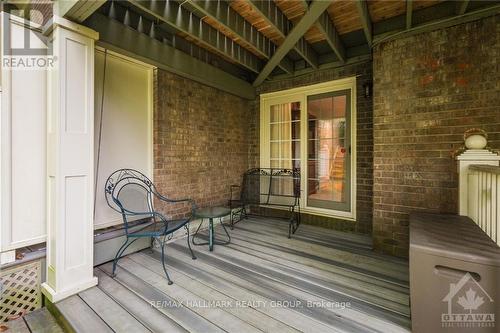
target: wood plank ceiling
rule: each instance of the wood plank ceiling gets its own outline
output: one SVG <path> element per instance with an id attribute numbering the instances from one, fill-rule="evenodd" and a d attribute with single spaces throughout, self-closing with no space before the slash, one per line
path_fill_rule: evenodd
<path id="1" fill-rule="evenodd" d="M 109 1 L 92 15 L 113 20 L 171 46 L 199 60 L 255 85 L 259 84 L 266 78 L 279 77 L 322 67 L 338 65 L 364 57 L 369 58 L 374 42 L 389 35 L 415 29 L 442 20 L 447 20 L 490 8 L 498 13 L 498 1 L 386 0 L 332 0 L 324 12 L 311 15 L 314 1 L 302 0 L 231 0 L 156 0 L 150 1 L 124 0 L 113 2 Z M 306 31 L 300 36 L 291 36 L 296 26 L 301 26 L 301 31 Z M 267 71 L 272 67 L 269 77 L 260 75 L 264 67 Z M 91 27 L 95 19 L 91 16 L 88 23 Z M 278 50 L 283 56 L 274 56 Z M 312 16 L 316 21 L 309 21 Z"/>

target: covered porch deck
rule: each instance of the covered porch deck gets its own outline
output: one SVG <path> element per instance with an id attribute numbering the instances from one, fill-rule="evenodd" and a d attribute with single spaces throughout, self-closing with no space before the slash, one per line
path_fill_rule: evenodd
<path id="1" fill-rule="evenodd" d="M 366 235 L 349 234 L 303 224 L 291 239 L 287 238 L 287 223 L 278 219 L 250 217 L 235 226 L 231 234 L 231 245 L 216 246 L 211 253 L 206 245 L 194 247 L 198 259 L 194 262 L 189 255 L 185 238 L 177 239 L 166 246 L 168 271 L 175 284 L 169 286 L 163 272 L 159 253 L 148 249 L 126 256 L 119 261 L 116 277 L 111 279 L 111 263 L 104 264 L 94 269 L 100 285 L 55 304 L 61 314 L 75 330 L 101 332 L 111 331 L 156 332 L 257 332 L 401 332 L 410 331 L 409 309 L 408 264 L 406 260 L 374 253 L 371 249 L 371 239 Z"/>

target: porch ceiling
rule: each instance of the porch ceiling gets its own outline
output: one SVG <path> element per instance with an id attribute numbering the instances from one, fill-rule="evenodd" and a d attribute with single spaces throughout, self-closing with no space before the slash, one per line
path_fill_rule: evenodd
<path id="1" fill-rule="evenodd" d="M 216 67 L 241 80 L 256 85 L 264 80 L 284 76 L 292 76 L 307 70 L 342 64 L 363 57 L 370 57 L 372 45 L 386 39 L 410 33 L 438 28 L 442 24 L 495 14 L 499 12 L 499 1 L 381 0 L 333 0 L 320 16 L 308 15 L 316 20 L 310 22 L 298 32 L 294 30 L 313 8 L 314 1 L 302 0 L 271 0 L 267 1 L 253 0 L 158 0 L 152 1 L 134 0 L 108 1 L 83 23 L 97 30 L 105 28 L 106 24 L 94 26 L 95 18 L 113 20 L 127 28 L 148 36 L 150 42 L 144 45 L 145 49 L 152 49 L 157 41 L 181 51 L 188 58 L 195 58 L 209 66 Z M 298 38 L 286 51 L 282 57 L 273 57 L 293 32 Z M 103 40 L 108 44 L 113 44 L 113 40 Z"/>

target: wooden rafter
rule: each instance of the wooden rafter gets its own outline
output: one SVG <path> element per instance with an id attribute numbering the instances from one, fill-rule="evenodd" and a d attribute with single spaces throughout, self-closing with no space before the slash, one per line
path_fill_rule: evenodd
<path id="1" fill-rule="evenodd" d="M 413 0 L 406 0 L 406 29 L 410 29 L 412 26 L 413 8 Z"/>
<path id="2" fill-rule="evenodd" d="M 367 42 L 371 47 L 372 41 L 372 24 L 366 0 L 356 0 L 356 4 L 360 18 L 362 23 L 363 29 Z"/>
<path id="3" fill-rule="evenodd" d="M 283 14 L 273 1 L 251 0 L 248 2 L 254 11 L 258 12 L 262 18 L 280 34 L 282 38 L 286 39 L 288 33 L 293 26 L 292 22 Z M 318 68 L 318 56 L 312 48 L 302 36 L 296 42 L 292 47 L 302 58 L 314 68 Z M 325 1 L 329 3 L 331 1 Z"/>
<path id="4" fill-rule="evenodd" d="M 483 18 L 500 14 L 500 5 L 492 5 L 490 6 L 478 9 L 466 13 L 462 15 L 447 16 L 440 19 L 428 21 L 405 31 L 391 31 L 376 35 L 373 42 L 376 44 L 397 38 L 401 38 L 417 34 L 446 28 L 452 26 L 477 20 Z"/>
<path id="5" fill-rule="evenodd" d="M 230 60 L 250 70 L 255 73 L 259 73 L 262 67 L 260 59 L 246 49 L 242 47 L 229 38 L 200 19 L 174 1 L 145 1 L 127 0 L 135 8 L 151 15 L 171 28 L 184 34 L 198 43 L 212 49 L 217 53 L 220 53 Z"/>
<path id="6" fill-rule="evenodd" d="M 324 35 L 325 39 L 333 51 L 337 56 L 341 62 L 345 62 L 346 58 L 345 48 L 335 27 L 331 21 L 328 13 L 324 12 L 319 18 L 317 22 L 316 21 L 316 26 L 323 35 Z M 302 0 L 301 3 L 307 10 L 308 6 L 308 0 Z"/>
<path id="7" fill-rule="evenodd" d="M 303 36 L 306 31 L 313 25 L 326 9 L 329 5 L 331 1 L 315 0 L 309 7 L 307 12 L 293 28 L 272 57 L 264 67 L 256 79 L 253 84 L 255 86 L 260 85 L 267 77 L 277 65 L 282 58 L 290 51 Z"/>
<path id="8" fill-rule="evenodd" d="M 187 0 L 195 9 L 214 20 L 240 39 L 251 45 L 256 52 L 263 57 L 268 60 L 276 50 L 276 45 L 249 23 L 224 1 L 218 0 Z M 278 66 L 287 73 L 293 73 L 293 63 L 288 59 L 284 57 Z"/>
<path id="9" fill-rule="evenodd" d="M 170 46 L 115 20 L 110 19 L 99 13 L 94 13 L 86 22 L 87 26 L 95 30 L 100 32 L 100 39 L 98 44 L 109 49 L 120 53 L 126 55 L 132 56 L 140 60 L 185 77 L 247 99 L 253 99 L 255 96 L 255 91 L 251 84 L 224 71 L 216 68 Z"/>
<path id="10" fill-rule="evenodd" d="M 457 11 L 456 9 L 457 15 L 464 15 L 467 10 L 469 4 L 469 0 L 462 0 L 457 2 Z"/>
<path id="11" fill-rule="evenodd" d="M 257 0 L 245 0 L 229 2 L 225 0 L 159 0 L 147 1 L 129 0 L 122 3 L 115 2 L 102 7 L 85 22 L 96 22 L 89 20 L 94 16 L 109 16 L 98 18 L 98 31 L 108 38 L 106 43 L 113 44 L 111 37 L 118 38 L 120 46 L 128 53 L 138 54 L 139 58 L 154 58 L 150 62 L 164 68 L 169 68 L 183 75 L 236 94 L 250 96 L 250 90 L 241 82 L 252 82 L 259 86 L 279 65 L 287 74 L 273 74 L 273 78 L 294 77 L 318 68 L 327 68 L 353 62 L 370 55 L 366 46 L 361 44 L 364 37 L 371 47 L 386 40 L 433 30 L 500 13 L 500 5 L 481 6 L 469 6 L 470 0 L 447 2 L 408 0 L 385 6 L 383 1 L 371 2 L 364 0 L 334 2 L 319 0 L 312 2 L 308 0 L 295 0 L 293 4 L 275 0 L 262 2 Z M 57 9 L 61 13 L 85 12 L 83 4 L 91 0 L 72 0 L 73 7 L 61 4 Z M 137 46 L 131 38 L 129 48 L 119 34 L 126 31 L 123 27 L 133 29 L 142 46 Z M 319 41 L 326 42 L 334 52 L 315 54 L 311 45 Z M 341 42 L 339 35 L 355 30 L 365 33 L 355 35 L 355 45 L 350 36 L 344 40 L 354 46 L 347 48 Z M 104 23 L 105 19 L 123 23 L 119 33 L 108 33 L 103 30 L 116 25 Z M 305 61 L 318 67 L 303 66 L 302 61 L 293 64 L 287 55 L 291 56 L 302 55 Z M 311 19 L 313 8 L 321 1 L 330 15 L 314 12 L 315 19 Z M 165 63 L 160 56 L 164 49 L 166 55 L 173 64 Z M 308 37 L 311 44 L 303 37 L 313 33 L 317 38 Z M 153 49 L 151 57 L 145 51 L 149 48 Z M 118 9 L 114 15 L 112 8 L 114 3 Z M 335 16 L 339 9 L 344 16 Z M 324 50 L 325 43 L 317 50 Z M 217 79 L 211 79 L 211 75 L 217 75 Z M 146 37 L 152 40 L 146 44 Z M 304 22 L 308 16 L 310 21 Z"/>

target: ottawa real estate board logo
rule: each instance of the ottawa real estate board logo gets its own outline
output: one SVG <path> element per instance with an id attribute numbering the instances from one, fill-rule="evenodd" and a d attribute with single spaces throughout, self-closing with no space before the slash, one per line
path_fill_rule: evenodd
<path id="1" fill-rule="evenodd" d="M 57 58 L 53 56 L 52 47 L 48 37 L 43 35 L 42 30 L 42 25 L 45 21 L 43 14 L 40 11 L 31 9 L 11 9 L 0 14 L 3 15 L 1 28 L 2 32 L 3 45 L 2 56 L 2 68 L 14 70 L 31 70 L 52 69 Z"/>
<path id="2" fill-rule="evenodd" d="M 487 328 L 495 327 L 495 313 L 492 312 L 494 300 L 492 298 L 473 275 L 467 273 L 456 283 L 450 283 L 449 293 L 441 300 L 447 303 L 447 312 L 441 315 L 442 328 Z"/>

